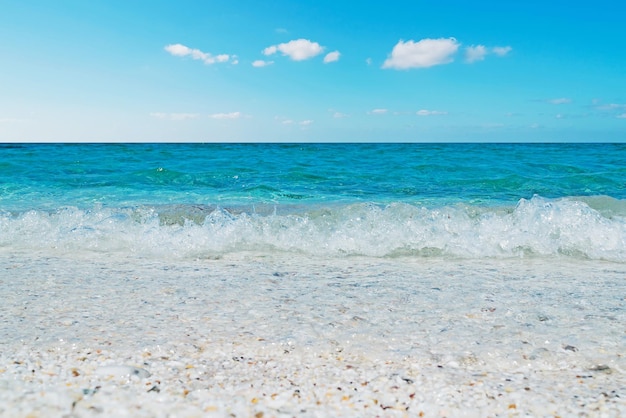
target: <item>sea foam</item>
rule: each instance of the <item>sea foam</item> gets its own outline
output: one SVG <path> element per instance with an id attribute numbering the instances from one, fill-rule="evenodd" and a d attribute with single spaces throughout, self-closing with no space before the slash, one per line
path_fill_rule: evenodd
<path id="1" fill-rule="evenodd" d="M 530 199 L 521 199 L 515 207 L 494 207 L 457 205 L 434 208 L 404 203 L 381 205 L 363 203 L 319 207 L 229 208 L 191 205 L 145 206 L 126 208 L 99 207 L 88 210 L 68 207 L 52 211 L 29 211 L 21 213 L 0 212 L 0 247 L 6 250 L 51 250 L 74 253 L 83 251 L 132 253 L 140 256 L 166 258 L 192 258 L 213 257 L 236 252 L 289 252 L 328 257 L 361 256 L 384 257 L 409 256 L 437 256 L 465 258 L 538 256 L 549 257 L 560 256 L 626 262 L 626 220 L 623 201 L 610 198 L 548 199 L 536 196 Z"/>

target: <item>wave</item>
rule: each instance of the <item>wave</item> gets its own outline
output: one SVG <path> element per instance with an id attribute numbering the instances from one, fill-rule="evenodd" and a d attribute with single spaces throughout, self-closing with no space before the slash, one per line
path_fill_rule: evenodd
<path id="1" fill-rule="evenodd" d="M 225 208 L 207 205 L 172 205 L 120 208 L 98 207 L 89 210 L 67 207 L 52 211 L 32 210 L 21 212 L 0 212 L 0 249 L 30 251 L 129 253 L 144 257 L 173 258 L 193 258 L 216 257 L 238 252 L 278 252 L 330 257 L 362 256 L 381 257 L 453 257 L 458 258 L 565 257 L 626 262 L 626 201 L 605 196 L 551 199 L 536 196 L 530 199 L 521 199 L 515 206 L 491 207 L 460 204 L 435 208 L 405 203 L 382 205 L 359 203 L 344 205 L 308 206 L 258 206 Z"/>

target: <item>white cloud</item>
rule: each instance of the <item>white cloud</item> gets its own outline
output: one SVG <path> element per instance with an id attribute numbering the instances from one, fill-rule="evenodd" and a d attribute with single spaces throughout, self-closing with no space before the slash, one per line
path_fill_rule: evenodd
<path id="1" fill-rule="evenodd" d="M 345 118 L 350 116 L 344 113 L 338 112 L 334 112 L 333 114 L 333 118 Z"/>
<path id="2" fill-rule="evenodd" d="M 252 64 L 252 66 L 259 68 L 271 65 L 275 62 L 273 61 L 255 60 Z"/>
<path id="3" fill-rule="evenodd" d="M 155 112 L 150 114 L 150 116 L 160 119 L 167 120 L 177 121 L 193 119 L 197 118 L 199 114 L 193 113 L 171 113 Z"/>
<path id="4" fill-rule="evenodd" d="M 472 62 L 484 60 L 484 59 L 488 52 L 486 47 L 483 45 L 479 45 L 475 46 L 470 46 L 465 49 L 465 57 L 467 62 L 472 63 Z"/>
<path id="5" fill-rule="evenodd" d="M 618 118 L 622 119 L 626 119 L 626 113 L 622 113 L 622 114 L 615 116 Z"/>
<path id="6" fill-rule="evenodd" d="M 226 62 L 230 59 L 230 56 L 226 54 L 221 54 L 216 56 L 216 61 L 221 63 Z"/>
<path id="7" fill-rule="evenodd" d="M 568 98 L 557 98 L 553 99 L 550 99 L 549 98 L 548 103 L 558 105 L 563 104 L 567 104 L 572 102 L 572 99 Z"/>
<path id="8" fill-rule="evenodd" d="M 302 126 L 308 126 L 312 124 L 313 122 L 313 120 L 304 120 L 298 123 Z"/>
<path id="9" fill-rule="evenodd" d="M 367 58 L 366 61 L 366 63 L 368 66 L 372 64 L 372 60 L 371 58 Z"/>
<path id="10" fill-rule="evenodd" d="M 239 112 L 232 112 L 230 113 L 218 113 L 209 115 L 210 118 L 217 119 L 238 119 L 242 117 L 243 115 Z"/>
<path id="11" fill-rule="evenodd" d="M 171 54 L 175 56 L 184 56 L 192 54 L 192 50 L 189 48 L 181 44 L 170 44 L 165 47 L 165 50 Z"/>
<path id="12" fill-rule="evenodd" d="M 487 55 L 492 53 L 500 57 L 507 55 L 512 49 L 510 46 L 502 47 L 498 47 L 488 48 L 483 45 L 472 46 L 465 48 L 465 56 L 466 62 L 470 63 L 478 61 L 482 61 Z"/>
<path id="13" fill-rule="evenodd" d="M 492 52 L 497 55 L 502 57 L 503 56 L 507 55 L 512 49 L 512 47 L 508 46 L 504 46 L 506 47 L 494 47 L 492 48 Z"/>
<path id="14" fill-rule="evenodd" d="M 294 121 L 283 116 L 275 116 L 274 119 L 275 121 L 279 122 L 284 125 L 290 125 L 294 124 Z"/>
<path id="15" fill-rule="evenodd" d="M 457 51 L 460 45 L 455 38 L 445 38 L 433 39 L 427 38 L 416 42 L 410 40 L 406 42 L 400 40 L 394 47 L 389 58 L 384 63 L 382 68 L 404 69 L 417 68 L 424 68 L 449 63 L 453 61 L 452 57 Z"/>
<path id="16" fill-rule="evenodd" d="M 626 104 L 621 104 L 611 103 L 609 104 L 601 105 L 597 106 L 597 109 L 602 110 L 611 110 L 626 109 Z"/>
<path id="17" fill-rule="evenodd" d="M 229 61 L 233 64 L 237 64 L 238 62 L 236 55 L 220 54 L 214 57 L 212 54 L 204 52 L 198 49 L 193 49 L 181 44 L 171 44 L 164 47 L 167 52 L 174 56 L 183 57 L 189 56 L 193 59 L 202 61 L 206 64 L 225 63 Z"/>
<path id="18" fill-rule="evenodd" d="M 277 52 L 278 51 L 278 47 L 276 46 L 271 46 L 266 48 L 262 51 L 264 55 L 271 55 Z"/>
<path id="19" fill-rule="evenodd" d="M 268 47 L 263 50 L 263 55 L 271 55 L 279 51 L 285 56 L 287 56 L 295 61 L 300 61 L 312 58 L 322 53 L 324 48 L 319 44 L 306 39 L 299 39 Z"/>
<path id="20" fill-rule="evenodd" d="M 378 115 L 382 114 L 385 114 L 389 111 L 386 109 L 382 109 L 378 108 L 380 109 L 374 109 L 367 113 L 372 114 Z"/>
<path id="21" fill-rule="evenodd" d="M 445 115 L 448 113 L 444 111 L 430 110 L 423 109 L 418 111 L 415 113 L 419 116 L 430 116 L 441 115 Z"/>
<path id="22" fill-rule="evenodd" d="M 323 63 L 329 63 L 334 62 L 339 60 L 340 56 L 341 55 L 339 51 L 335 51 L 328 53 L 324 58 Z"/>

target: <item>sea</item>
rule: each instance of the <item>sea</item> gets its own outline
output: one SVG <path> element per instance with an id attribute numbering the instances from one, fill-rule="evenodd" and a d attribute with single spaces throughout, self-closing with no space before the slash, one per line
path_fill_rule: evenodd
<path id="1" fill-rule="evenodd" d="M 583 144 L 247 143 L 86 144 L 0 144 L 0 413 L 92 416 L 144 410 L 144 416 L 165 416 L 189 408 L 244 416 L 293 414 L 357 416 L 356 408 L 370 417 L 390 405 L 447 416 L 508 416 L 516 411 L 530 416 L 626 414 L 626 144 Z M 115 374 L 126 374 L 126 381 L 115 384 Z"/>
<path id="2" fill-rule="evenodd" d="M 554 261 L 569 259 L 626 262 L 626 144 L 175 144 L 0 144 L 0 252 L 47 252 L 59 254 L 120 254 L 159 259 L 202 259 L 246 252 L 337 258 L 360 256 L 388 259 L 393 257 L 463 259 L 543 258 Z"/>

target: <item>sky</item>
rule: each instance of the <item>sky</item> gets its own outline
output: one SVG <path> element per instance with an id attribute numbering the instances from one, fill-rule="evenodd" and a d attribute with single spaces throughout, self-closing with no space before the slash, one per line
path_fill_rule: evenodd
<path id="1" fill-rule="evenodd" d="M 0 0 L 0 142 L 182 142 L 626 142 L 626 3 L 616 0 L 577 1 L 449 1 L 391 0 L 386 1 L 296 0 L 54 0 Z"/>

